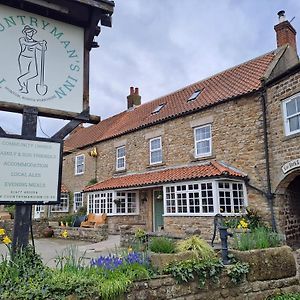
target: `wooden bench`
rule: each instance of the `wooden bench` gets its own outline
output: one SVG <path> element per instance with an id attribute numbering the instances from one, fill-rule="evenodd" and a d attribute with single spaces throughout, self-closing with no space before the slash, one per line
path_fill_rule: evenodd
<path id="1" fill-rule="evenodd" d="M 104 224 L 106 223 L 107 215 L 105 214 L 100 214 L 100 215 L 92 213 L 89 213 L 86 221 L 81 222 L 80 227 L 89 228 L 95 228 L 99 225 Z"/>

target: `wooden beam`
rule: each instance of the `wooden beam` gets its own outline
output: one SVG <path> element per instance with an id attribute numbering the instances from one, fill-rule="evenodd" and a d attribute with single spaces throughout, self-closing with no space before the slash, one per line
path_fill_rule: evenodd
<path id="1" fill-rule="evenodd" d="M 39 108 L 38 111 L 38 115 L 40 116 L 59 119 L 70 120 L 75 119 L 79 117 L 80 119 L 80 114 L 73 112 L 67 112 L 65 111 L 46 108 Z M 23 113 L 23 109 L 25 106 L 20 104 L 12 103 L 11 103 L 0 101 L 0 110 L 11 112 L 19 113 Z M 89 118 L 85 118 L 83 121 L 87 123 L 96 124 L 100 122 L 100 117 L 98 116 L 93 115 L 89 115 Z M 85 110 L 89 108 L 88 107 L 86 108 L 85 106 Z"/>
<path id="2" fill-rule="evenodd" d="M 78 115 L 77 119 L 73 119 L 55 134 L 51 137 L 54 139 L 63 139 L 71 132 L 80 124 L 83 122 L 84 118 L 88 118 L 89 116 L 89 115 L 88 111 L 83 111 L 82 113 Z"/>

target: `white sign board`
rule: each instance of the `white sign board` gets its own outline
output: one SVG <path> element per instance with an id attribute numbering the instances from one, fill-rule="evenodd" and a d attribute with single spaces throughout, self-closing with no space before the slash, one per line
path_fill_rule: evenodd
<path id="1" fill-rule="evenodd" d="M 45 203 L 58 201 L 57 197 L 60 189 L 61 151 L 61 143 L 12 138 L 0 137 L 0 202 L 41 202 Z"/>
<path id="2" fill-rule="evenodd" d="M 83 28 L 78 27 L 51 19 L 6 6 L 0 4 L 0 39 L 1 43 L 0 66 L 0 101 L 20 104 L 28 106 L 40 107 L 79 113 L 83 111 L 83 92 L 84 40 L 84 32 Z"/>
<path id="3" fill-rule="evenodd" d="M 284 174 L 288 172 L 293 169 L 298 168 L 300 167 L 300 159 L 297 159 L 290 161 L 282 166 L 282 170 Z"/>

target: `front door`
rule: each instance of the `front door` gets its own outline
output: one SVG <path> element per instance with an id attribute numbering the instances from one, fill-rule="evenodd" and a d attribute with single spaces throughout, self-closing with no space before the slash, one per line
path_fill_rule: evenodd
<path id="1" fill-rule="evenodd" d="M 163 217 L 164 210 L 163 203 L 163 194 L 162 190 L 154 190 L 153 193 L 153 225 L 154 231 L 159 231 L 163 229 L 164 222 Z"/>
<path id="2" fill-rule="evenodd" d="M 41 217 L 41 213 L 45 212 L 44 211 L 44 205 L 35 205 L 34 215 L 34 219 L 39 219 Z"/>

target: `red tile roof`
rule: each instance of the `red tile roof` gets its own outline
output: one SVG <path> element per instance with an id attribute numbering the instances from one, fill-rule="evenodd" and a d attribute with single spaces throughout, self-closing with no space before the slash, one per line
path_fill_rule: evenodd
<path id="1" fill-rule="evenodd" d="M 138 187 L 161 184 L 165 183 L 199 179 L 202 178 L 207 178 L 224 176 L 246 178 L 247 175 L 228 166 L 226 166 L 219 162 L 215 161 L 211 161 L 205 164 L 199 165 L 182 167 L 150 172 L 139 174 L 128 175 L 119 177 L 114 177 L 104 181 L 85 188 L 83 192 L 87 192 L 103 190 L 107 190 L 123 188 L 129 188 Z"/>
<path id="2" fill-rule="evenodd" d="M 199 110 L 232 98 L 244 95 L 257 90 L 261 87 L 261 80 L 278 52 L 274 51 L 222 72 L 155 100 L 138 106 L 131 110 L 128 110 L 104 120 L 97 124 L 87 128 L 83 128 L 78 130 L 67 138 L 64 145 L 66 151 L 82 147 L 112 138 L 140 128 L 184 114 Z M 196 90 L 202 90 L 201 94 L 193 101 L 186 101 Z M 164 103 L 166 105 L 156 114 L 152 114 L 153 110 L 159 105 Z"/>
<path id="3" fill-rule="evenodd" d="M 61 193 L 68 193 L 69 191 L 67 187 L 63 184 L 61 184 Z"/>

